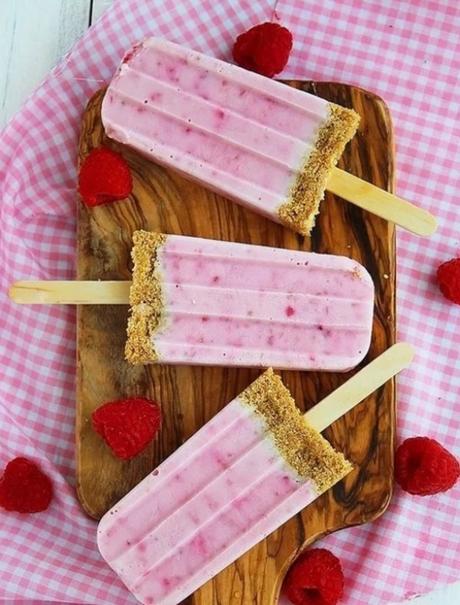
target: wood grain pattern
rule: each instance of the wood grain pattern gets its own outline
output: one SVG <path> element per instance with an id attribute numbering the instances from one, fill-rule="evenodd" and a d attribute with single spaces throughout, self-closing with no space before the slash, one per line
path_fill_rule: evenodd
<path id="1" fill-rule="evenodd" d="M 260 373 L 255 369 L 241 369 L 163 366 L 132 367 L 122 360 L 128 307 L 95 305 L 78 308 L 77 422 L 76 431 L 79 497 L 86 513 L 97 518 L 245 387 Z M 311 238 L 303 238 L 142 158 L 132 151 L 105 138 L 100 119 L 101 91 L 91 99 L 84 117 L 80 146 L 80 159 L 103 142 L 123 153 L 134 173 L 134 190 L 130 200 L 91 209 L 79 205 L 78 252 L 78 279 L 129 279 L 131 267 L 129 257 L 132 231 L 138 228 L 350 256 L 365 265 L 372 275 L 376 288 L 376 305 L 371 350 L 362 365 L 374 358 L 395 341 L 395 247 L 394 228 L 383 220 L 328 194 Z M 289 563 L 302 547 L 326 533 L 374 519 L 385 510 L 391 498 L 395 407 L 395 386 L 392 380 L 325 432 L 325 436 L 355 464 L 356 469 L 349 477 L 208 583 L 186 601 L 191 605 L 268 605 L 275 601 L 281 580 Z M 391 124 L 387 108 L 381 100 L 368 92 L 344 85 L 290 82 L 295 86 L 357 110 L 362 117 L 360 130 L 343 155 L 340 166 L 361 177 L 389 190 L 393 187 L 393 144 Z M 161 402 L 165 420 L 159 439 L 145 452 L 130 463 L 116 460 L 91 428 L 89 418 L 92 411 L 105 401 L 136 394 L 148 396 Z M 306 410 L 346 380 L 350 374 L 283 372 L 283 377 L 301 408 Z"/>

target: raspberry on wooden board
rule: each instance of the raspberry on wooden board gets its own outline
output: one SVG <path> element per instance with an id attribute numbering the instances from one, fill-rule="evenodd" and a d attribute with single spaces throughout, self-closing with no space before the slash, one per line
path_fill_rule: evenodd
<path id="1" fill-rule="evenodd" d="M 155 436 L 161 425 L 161 410 L 155 402 L 144 398 L 134 397 L 103 404 L 92 413 L 92 424 L 95 431 L 101 436 L 117 457 L 127 460 L 133 458 L 145 449 Z"/>
<path id="2" fill-rule="evenodd" d="M 87 206 L 91 207 L 123 199 L 129 196 L 132 190 L 132 178 L 130 168 L 122 156 L 109 148 L 102 146 L 92 150 L 84 160 L 80 168 L 78 180 L 78 189 L 83 201 Z"/>

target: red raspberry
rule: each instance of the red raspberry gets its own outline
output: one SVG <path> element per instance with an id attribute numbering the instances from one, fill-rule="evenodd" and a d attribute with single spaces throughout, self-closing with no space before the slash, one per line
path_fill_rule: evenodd
<path id="1" fill-rule="evenodd" d="M 92 422 L 94 430 L 102 436 L 105 441 L 113 451 L 115 455 L 122 459 L 128 460 L 134 457 L 146 448 L 157 432 L 161 423 L 161 412 L 159 406 L 154 402 L 144 398 L 128 398 L 128 399 L 105 403 L 92 413 Z"/>
<path id="2" fill-rule="evenodd" d="M 443 263 L 438 267 L 437 274 L 437 280 L 441 291 L 444 296 L 451 301 L 457 304 L 460 304 L 460 258 L 456 258 Z"/>
<path id="3" fill-rule="evenodd" d="M 131 194 L 132 188 L 132 178 L 129 166 L 121 155 L 106 147 L 102 146 L 91 151 L 81 165 L 79 175 L 79 192 L 83 201 L 86 205 L 91 207 L 126 198 Z"/>
<path id="4" fill-rule="evenodd" d="M 269 77 L 272 77 L 283 70 L 288 61 L 293 42 L 292 35 L 288 29 L 276 23 L 266 22 L 253 27 L 246 32 L 238 36 L 233 47 L 233 58 L 238 65 L 250 70 Z"/>
<path id="5" fill-rule="evenodd" d="M 39 468 L 34 462 L 22 457 L 17 457 L 8 463 L 0 479 L 0 506 L 9 511 L 14 511 L 22 513 L 34 513 L 43 511 L 47 509 L 52 499 L 53 493 L 52 483 L 48 477 Z"/>
<path id="6" fill-rule="evenodd" d="M 405 440 L 397 449 L 395 459 L 395 479 L 402 489 L 412 494 L 423 496 L 436 494 L 450 489 L 456 482 L 460 474 L 460 466 L 455 457 L 451 454 L 439 443 L 435 440 L 427 437 L 414 437 Z"/>
<path id="7" fill-rule="evenodd" d="M 335 605 L 341 598 L 343 594 L 344 578 L 340 560 L 327 549 L 316 548 L 304 552 L 292 565 L 286 577 L 284 591 L 286 595 L 294 605 Z"/>

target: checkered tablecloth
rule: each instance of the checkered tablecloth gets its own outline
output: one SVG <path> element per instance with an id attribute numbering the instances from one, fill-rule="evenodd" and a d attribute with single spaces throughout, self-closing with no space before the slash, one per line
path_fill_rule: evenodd
<path id="1" fill-rule="evenodd" d="M 443 301 L 432 278 L 438 263 L 460 253 L 457 192 L 460 188 L 460 107 L 458 99 L 460 66 L 460 2 L 454 0 L 298 0 L 261 1 L 241 0 L 118 0 L 72 49 L 0 135 L 0 467 L 17 454 L 37 459 L 55 481 L 57 497 L 47 513 L 25 517 L 0 511 L 0 598 L 9 602 L 45 602 L 126 605 L 135 601 L 98 556 L 95 544 L 95 524 L 83 515 L 74 496 L 74 384 L 75 324 L 73 308 L 14 306 L 5 295 L 13 280 L 70 278 L 74 276 L 76 151 L 81 114 L 90 95 L 111 77 L 126 48 L 144 36 L 155 34 L 228 59 L 235 35 L 264 20 L 278 20 L 292 30 L 295 40 L 292 57 L 283 77 L 342 81 L 367 88 L 383 97 L 390 107 L 397 135 L 398 193 L 439 216 L 440 230 L 430 241 L 399 232 L 398 237 L 398 282 L 399 336 L 417 346 L 417 360 L 399 381 L 399 438 L 420 433 L 433 436 L 458 455 L 460 451 L 459 389 L 460 308 Z M 439 497 L 417 499 L 397 491 L 388 512 L 373 524 L 337 533 L 322 541 L 342 559 L 346 576 L 346 605 L 384 603 L 428 591 L 434 586 L 460 579 L 459 487 Z"/>

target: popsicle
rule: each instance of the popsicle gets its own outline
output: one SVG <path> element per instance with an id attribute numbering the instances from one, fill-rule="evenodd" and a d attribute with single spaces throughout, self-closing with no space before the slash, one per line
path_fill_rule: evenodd
<path id="1" fill-rule="evenodd" d="M 139 231 L 133 237 L 133 281 L 130 294 L 131 308 L 125 357 L 132 363 L 156 363 L 272 367 L 291 369 L 345 371 L 358 364 L 366 354 L 370 343 L 372 325 L 374 294 L 373 282 L 364 267 L 349 258 L 198 238 Z"/>
<path id="2" fill-rule="evenodd" d="M 319 432 L 411 362 L 412 352 L 408 345 L 402 344 L 391 348 L 313 409 L 310 416 L 302 417 L 282 380 L 269 369 L 130 492 L 103 517 L 98 527 L 98 544 L 101 554 L 139 601 L 146 605 L 175 605 L 302 509 L 346 475 L 352 468 L 351 464 L 324 439 Z"/>
<path id="3" fill-rule="evenodd" d="M 205 186 L 305 235 L 310 233 L 326 187 L 345 198 L 417 233 L 429 234 L 436 228 L 434 218 L 426 212 L 341 170 L 334 168 L 346 145 L 357 129 L 360 116 L 354 111 L 233 65 L 158 38 L 150 38 L 136 46 L 127 54 L 109 86 L 102 105 L 102 120 L 108 136 L 135 149 L 156 162 L 171 167 Z"/>

